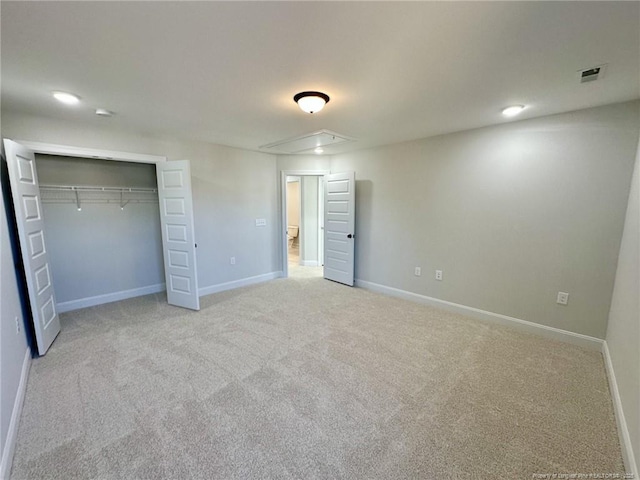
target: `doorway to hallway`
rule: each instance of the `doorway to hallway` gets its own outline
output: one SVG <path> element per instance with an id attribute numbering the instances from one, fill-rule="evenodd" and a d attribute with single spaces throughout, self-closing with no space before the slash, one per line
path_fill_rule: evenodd
<path id="1" fill-rule="evenodd" d="M 287 175 L 285 187 L 286 249 L 286 263 L 289 277 L 321 277 L 323 273 L 323 263 L 324 237 L 323 233 L 324 214 L 323 210 L 324 184 L 324 175 Z"/>

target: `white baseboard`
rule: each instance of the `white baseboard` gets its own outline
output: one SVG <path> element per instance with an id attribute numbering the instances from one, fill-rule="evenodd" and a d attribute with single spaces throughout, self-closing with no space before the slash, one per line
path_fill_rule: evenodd
<path id="1" fill-rule="evenodd" d="M 229 282 L 199 288 L 198 292 L 200 296 L 208 295 L 241 287 L 269 281 L 283 276 L 283 272 L 279 271 L 245 278 Z"/>
<path id="2" fill-rule="evenodd" d="M 57 304 L 57 312 L 62 313 L 88 307 L 94 306 L 126 299 L 165 291 L 166 287 L 164 283 L 153 285 L 101 295 L 63 302 Z"/>
<path id="3" fill-rule="evenodd" d="M 619 440 L 622 448 L 622 452 L 626 473 L 631 473 L 635 475 L 631 478 L 640 479 L 638 467 L 636 463 L 630 436 L 629 431 L 625 417 L 613 365 L 607 343 L 605 340 L 602 346 L 602 352 L 604 359 L 605 367 L 609 383 L 617 425 Z"/>
<path id="4" fill-rule="evenodd" d="M 300 262 L 300 266 L 306 266 L 315 267 L 319 266 L 319 264 L 317 260 L 301 260 Z"/>
<path id="5" fill-rule="evenodd" d="M 604 340 L 556 328 L 547 326 L 524 320 L 463 305 L 434 298 L 362 280 L 356 279 L 354 284 L 358 287 L 385 294 L 421 303 L 468 316 L 481 320 L 516 328 L 520 330 L 588 348 L 601 351 Z"/>
<path id="6" fill-rule="evenodd" d="M 29 348 L 27 348 L 24 357 L 20 380 L 14 403 L 4 448 L 0 462 L 0 479 L 4 480 L 9 478 L 16 444 L 18 430 L 27 383 L 31 362 L 31 353 Z"/>

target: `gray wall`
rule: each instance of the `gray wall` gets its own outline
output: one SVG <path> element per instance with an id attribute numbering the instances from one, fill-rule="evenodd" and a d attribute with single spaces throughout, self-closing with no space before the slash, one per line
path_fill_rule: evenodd
<path id="1" fill-rule="evenodd" d="M 327 155 L 279 155 L 277 158 L 277 182 L 280 183 L 280 172 L 289 170 L 322 171 L 329 171 L 331 166 L 331 157 Z"/>
<path id="2" fill-rule="evenodd" d="M 636 462 L 640 460 L 640 302 L 640 143 L 638 149 L 621 245 L 606 338 L 617 382 L 624 413 L 630 435 Z"/>
<path id="3" fill-rule="evenodd" d="M 250 277 L 279 271 L 281 267 L 278 248 L 277 187 L 273 180 L 276 175 L 276 156 L 199 142 L 181 141 L 108 127 L 98 128 L 89 125 L 3 110 L 2 115 L 3 136 L 15 139 L 165 156 L 170 160 L 190 159 L 193 191 L 199 287 L 204 288 Z M 267 227 L 255 227 L 255 218 L 266 218 Z M 230 265 L 230 256 L 236 256 L 236 265 Z"/>
<path id="4" fill-rule="evenodd" d="M 9 425 L 19 384 L 23 363 L 28 349 L 24 326 L 24 322 L 18 290 L 18 286 L 8 231 L 8 224 L 2 192 L 3 185 L 0 189 L 0 317 L 0 427 L 0 458 L 2 458 L 6 444 Z M 15 321 L 15 317 L 18 317 L 21 328 L 17 333 Z"/>
<path id="5" fill-rule="evenodd" d="M 436 298 L 604 339 L 640 123 L 638 101 L 621 104 L 512 123 L 335 156 L 331 159 L 331 172 L 356 171 L 356 278 Z M 571 293 L 568 307 L 555 304 L 558 290 Z M 436 268 L 444 271 L 444 281 L 433 279 Z M 413 276 L 414 266 L 422 266 L 422 277 Z"/>
<path id="6" fill-rule="evenodd" d="M 43 203 L 43 212 L 47 245 L 50 255 L 53 282 L 57 302 L 61 303 L 152 286 L 164 283 L 164 274 L 159 210 L 158 203 L 128 203 L 122 211 L 119 204 L 90 203 L 82 202 L 82 211 L 77 211 L 75 204 Z M 40 184 L 64 185 L 156 188 L 155 165 L 42 155 L 36 155 L 36 165 Z"/>
<path id="7" fill-rule="evenodd" d="M 179 145 L 167 150 L 170 158 L 191 160 L 191 171 L 194 196 L 195 232 L 198 245 L 197 256 L 199 288 L 221 284 L 227 282 L 280 271 L 277 247 L 277 207 L 276 186 L 272 181 L 275 171 L 275 158 L 271 155 L 214 145 L 204 144 L 203 149 Z M 255 227 L 255 220 L 259 218 L 266 219 L 267 225 L 263 227 Z M 236 265 L 230 265 L 230 256 L 236 256 Z"/>

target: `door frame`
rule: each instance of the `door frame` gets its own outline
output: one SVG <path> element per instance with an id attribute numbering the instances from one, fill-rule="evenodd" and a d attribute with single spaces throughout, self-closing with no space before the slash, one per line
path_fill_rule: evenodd
<path id="1" fill-rule="evenodd" d="M 43 154 L 63 156 L 78 157 L 127 162 L 154 164 L 167 161 L 167 157 L 163 156 L 133 153 L 108 150 L 72 146 L 30 141 L 15 139 L 14 141 L 39 154 Z"/>
<path id="2" fill-rule="evenodd" d="M 280 231 L 281 257 L 282 277 L 287 278 L 288 276 L 288 260 L 287 225 L 287 211 L 286 207 L 287 203 L 286 186 L 286 180 L 287 176 L 295 176 L 299 177 L 308 176 L 318 176 L 322 177 L 332 172 L 329 170 L 281 170 L 280 193 L 280 209 L 281 213 L 280 224 Z M 301 197 L 302 199 L 302 187 L 301 189 Z M 299 184 L 302 186 L 302 180 Z M 302 210 L 301 212 L 301 219 L 302 217 Z"/>
<path id="3" fill-rule="evenodd" d="M 298 211 L 299 215 L 298 224 L 298 234 L 299 260 L 299 266 L 302 258 L 303 244 L 302 234 L 303 230 L 303 209 L 302 186 L 302 176 L 287 175 L 285 178 L 285 202 L 284 206 L 286 210 L 286 220 L 284 224 L 285 228 L 285 232 L 287 239 L 287 268 L 288 266 L 288 251 L 289 247 L 288 242 L 288 234 L 289 222 L 288 213 L 289 207 L 288 203 L 290 200 L 288 197 L 288 184 L 298 182 Z M 293 178 L 297 179 L 291 182 L 287 179 Z"/>
<path id="4" fill-rule="evenodd" d="M 319 220 L 318 237 L 318 260 L 319 266 L 324 266 L 324 195 L 324 177 L 318 177 L 318 216 Z"/>

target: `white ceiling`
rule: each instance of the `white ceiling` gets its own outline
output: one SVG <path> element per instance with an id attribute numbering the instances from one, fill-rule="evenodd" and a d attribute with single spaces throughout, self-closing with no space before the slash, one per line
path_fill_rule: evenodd
<path id="1" fill-rule="evenodd" d="M 325 153 L 335 153 L 505 122 L 500 109 L 511 104 L 526 104 L 529 108 L 517 119 L 533 117 L 640 98 L 640 2 L 239 2 L 2 2 L 2 108 L 32 113 L 256 150 L 262 145 L 327 128 L 358 141 L 325 149 Z M 321 90 L 332 97 L 324 110 L 312 116 L 301 112 L 291 98 L 302 90 Z M 605 79 L 580 85 L 577 70 L 607 63 Z M 76 93 L 84 99 L 80 107 L 70 108 L 56 102 L 49 93 L 54 89 Z M 99 106 L 118 113 L 110 119 L 97 117 L 92 111 Z"/>

